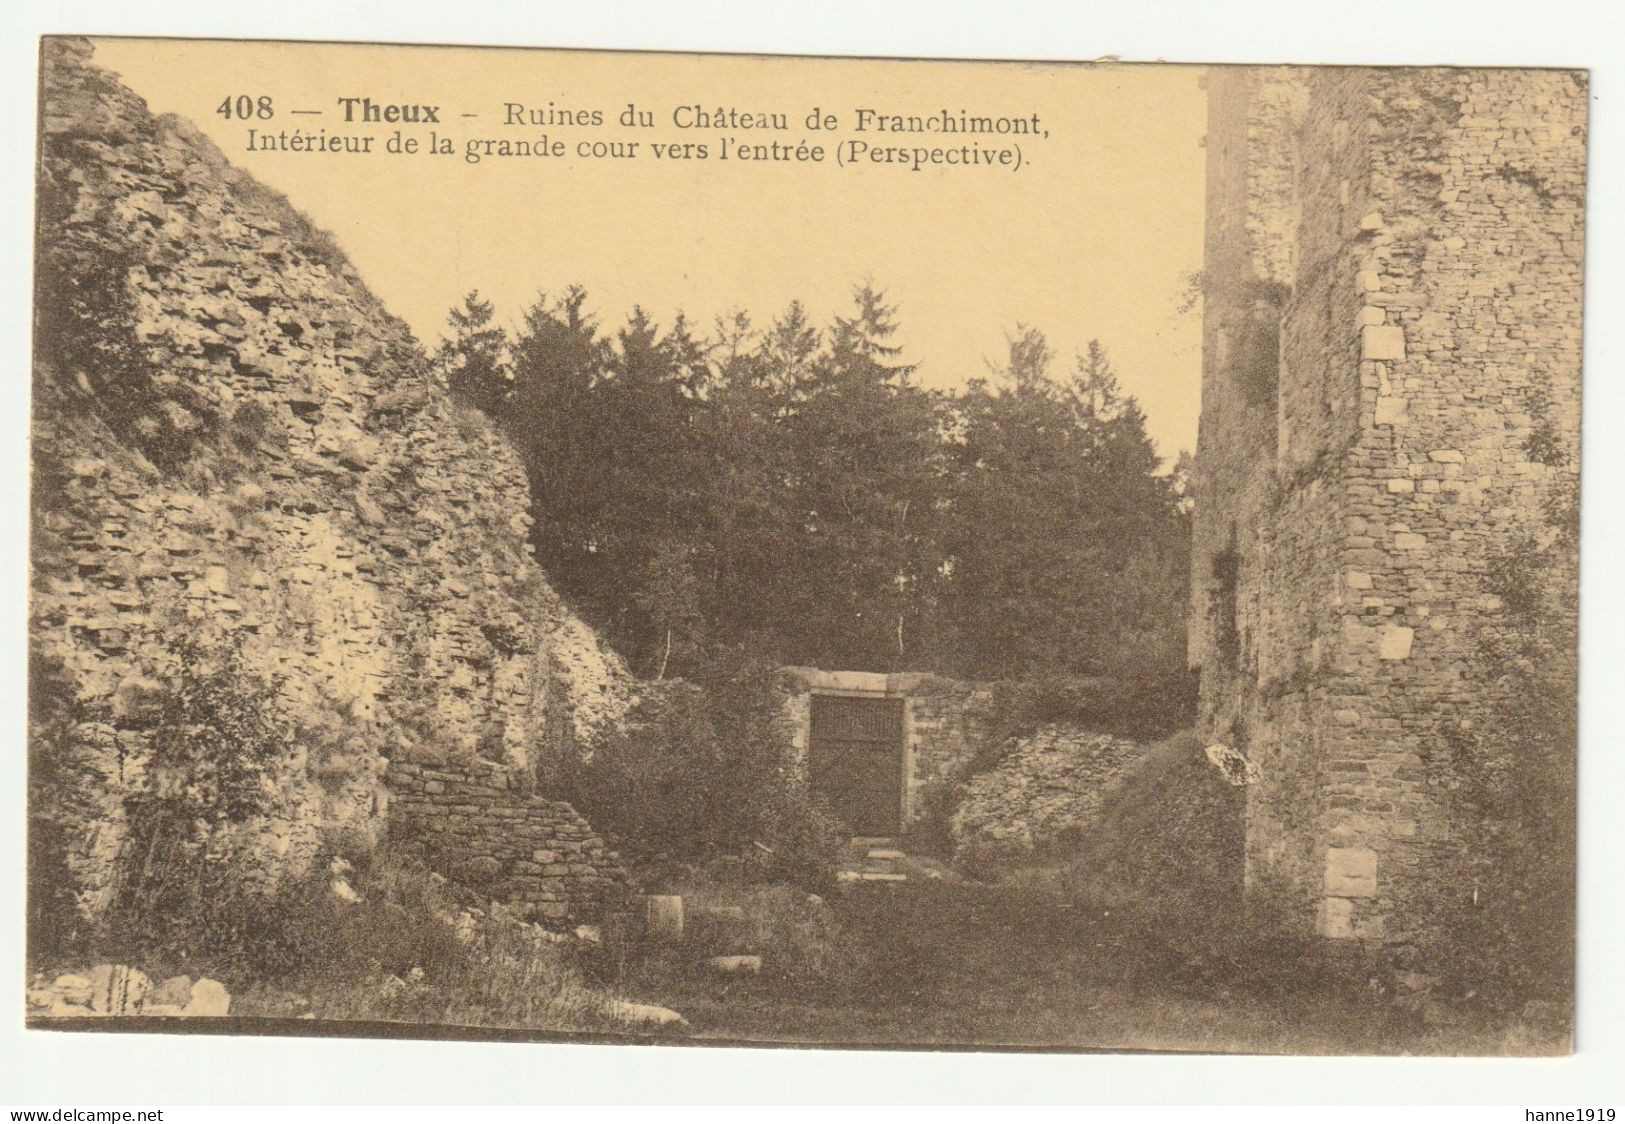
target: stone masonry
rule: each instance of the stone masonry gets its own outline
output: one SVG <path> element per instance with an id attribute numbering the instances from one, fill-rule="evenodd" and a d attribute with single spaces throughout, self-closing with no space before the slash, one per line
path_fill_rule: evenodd
<path id="1" fill-rule="evenodd" d="M 84 40 L 46 39 L 43 48 L 40 263 L 49 276 L 85 277 L 112 266 L 129 324 L 110 306 L 100 345 L 108 355 L 139 350 L 151 370 L 151 399 L 123 401 L 89 363 L 41 349 L 35 369 L 32 651 L 67 681 L 74 723 L 54 762 L 70 789 L 48 813 L 67 828 L 70 873 L 87 917 L 105 908 L 124 840 L 126 798 L 148 785 L 149 731 L 140 703 L 180 674 L 169 639 L 186 634 L 212 647 L 240 642 L 247 668 L 273 682 L 296 741 L 274 810 L 243 828 L 269 880 L 306 869 L 322 844 L 362 847 L 384 834 L 410 839 L 433 865 L 449 868 L 488 857 L 516 896 L 547 907 L 601 898 L 616 864 L 568 807 L 531 799 L 560 755 L 584 753 L 628 708 L 633 684 L 623 665 L 552 593 L 529 552 L 526 472 L 509 446 L 482 418 L 450 401 L 405 325 L 382 308 L 333 244 L 280 198 L 237 170 L 184 120 L 157 118 L 112 75 L 93 66 Z M 160 467 L 102 420 L 146 409 L 198 438 L 182 463 Z"/>
<path id="2" fill-rule="evenodd" d="M 1525 535 L 1544 534 L 1542 503 L 1578 469 L 1586 96 L 1584 75 L 1561 71 L 1232 67 L 1211 71 L 1204 296 L 1204 373 L 1194 532 L 1191 661 L 1201 669 L 1201 721 L 1206 736 L 1243 752 L 1257 774 L 1247 788 L 1246 875 L 1248 895 L 1295 930 L 1372 951 L 1424 940 L 1432 907 L 1469 888 L 1442 884 L 1437 874 L 1459 831 L 1442 800 L 1440 741 L 1452 723 L 1466 727 L 1487 705 L 1464 680 L 1477 636 L 1501 608 L 1484 583 L 1490 557 Z M 1535 456 L 1530 449 L 1553 438 L 1567 456 Z"/>
<path id="3" fill-rule="evenodd" d="M 527 907 L 544 922 L 594 920 L 626 911 L 628 878 L 616 855 L 569 804 L 543 798 L 527 788 L 513 770 L 474 757 L 457 760 L 421 750 L 409 759 L 392 762 L 390 781 L 395 800 L 391 838 L 405 851 L 419 856 L 486 900 L 494 899 Z"/>

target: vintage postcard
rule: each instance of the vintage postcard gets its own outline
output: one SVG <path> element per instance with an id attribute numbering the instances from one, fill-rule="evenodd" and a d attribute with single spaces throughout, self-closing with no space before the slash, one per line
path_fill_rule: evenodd
<path id="1" fill-rule="evenodd" d="M 1578 500 L 1588 83 L 1584 70 L 922 61 L 52 36 L 40 48 L 30 545 L 27 1020 L 39 1029 L 1293 1054 L 1551 1054 L 1571 1051 L 1574 990 Z"/>

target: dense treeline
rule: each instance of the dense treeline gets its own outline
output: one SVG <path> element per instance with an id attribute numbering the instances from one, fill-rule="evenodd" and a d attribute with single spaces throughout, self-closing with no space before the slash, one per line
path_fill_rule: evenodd
<path id="1" fill-rule="evenodd" d="M 1106 354 L 1095 342 L 1064 375 L 1040 332 L 1018 328 L 1004 363 L 953 395 L 921 388 L 895 343 L 895 311 L 873 287 L 857 288 L 851 312 L 819 327 L 797 303 L 760 329 L 742 312 L 701 334 L 681 316 L 664 329 L 638 308 L 613 333 L 600 329 L 580 288 L 536 300 L 511 338 L 476 292 L 454 311 L 436 362 L 454 395 L 494 418 L 520 448 L 531 476 L 536 556 L 556 584 L 646 676 L 691 674 L 724 650 L 779 662 L 873 670 L 922 669 L 976 677 L 1173 673 L 1182 667 L 1188 532 L 1179 473 L 1162 476 L 1137 403 L 1121 393 Z"/>

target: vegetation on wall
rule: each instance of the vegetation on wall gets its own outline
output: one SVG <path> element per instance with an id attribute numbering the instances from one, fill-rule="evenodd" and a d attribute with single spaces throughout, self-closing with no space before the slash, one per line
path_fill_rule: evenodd
<path id="1" fill-rule="evenodd" d="M 47 136 L 38 196 L 37 223 L 44 251 L 38 255 L 34 297 L 34 346 L 39 370 L 47 376 L 37 381 L 36 393 L 65 394 L 85 416 L 99 418 L 117 438 L 140 451 L 156 468 L 170 471 L 185 463 L 200 442 L 213 438 L 220 422 L 201 394 L 180 379 L 166 376 L 137 332 L 138 311 L 127 280 L 132 269 L 143 268 L 134 256 L 99 236 L 98 227 L 76 218 L 80 194 L 78 187 L 51 174 L 53 168 L 94 164 L 94 157 L 76 154 L 87 142 L 70 134 Z"/>
<path id="2" fill-rule="evenodd" d="M 278 702 L 279 684 L 256 675 L 245 666 L 240 649 L 232 645 L 209 646 L 191 637 L 180 637 L 171 644 L 175 671 L 167 683 L 157 684 L 131 718 L 151 727 L 150 756 L 144 767 L 145 783 L 132 790 L 123 803 L 127 829 L 107 929 L 140 935 L 144 944 L 172 947 L 181 955 L 206 949 L 220 953 L 256 940 L 263 925 L 261 899 L 274 889 L 240 830 L 293 797 L 296 735 Z"/>
<path id="3" fill-rule="evenodd" d="M 60 660 L 45 655 L 36 644 L 31 644 L 28 686 L 28 852 L 27 931 L 28 953 L 31 963 L 47 959 L 82 943 L 87 928 L 78 908 L 70 862 L 75 796 L 71 748 L 77 712 L 74 681 Z"/>
<path id="4" fill-rule="evenodd" d="M 1208 614 L 1214 633 L 1213 649 L 1220 657 L 1226 667 L 1234 668 L 1240 659 L 1241 643 L 1237 617 L 1241 559 L 1233 527 L 1227 546 L 1211 558 Z"/>
<path id="5" fill-rule="evenodd" d="M 1465 828 L 1442 883 L 1450 891 L 1439 904 L 1441 941 L 1427 951 L 1428 967 L 1466 993 L 1473 992 L 1491 1003 L 1514 1008 L 1524 1000 L 1573 995 L 1575 945 L 1578 620 L 1574 600 L 1578 551 L 1578 481 L 1565 472 L 1550 489 L 1545 530 L 1512 540 L 1491 558 L 1484 584 L 1501 606 L 1479 631 L 1477 654 L 1467 670 L 1475 695 L 1490 701 L 1487 713 L 1466 723 L 1444 723 L 1439 774 L 1446 779 L 1456 819 Z"/>

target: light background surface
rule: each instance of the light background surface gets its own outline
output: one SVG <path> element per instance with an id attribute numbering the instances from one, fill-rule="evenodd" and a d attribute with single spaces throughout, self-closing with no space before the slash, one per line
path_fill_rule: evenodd
<path id="1" fill-rule="evenodd" d="M 1020 322 L 1046 331 L 1063 374 L 1091 338 L 1101 338 L 1164 456 L 1195 447 L 1200 375 L 1200 312 L 1177 310 L 1188 276 L 1201 266 L 1205 111 L 1199 67 L 924 62 L 100 39 L 95 62 L 116 71 L 155 110 L 192 119 L 238 165 L 282 192 L 336 238 L 374 291 L 426 341 L 438 340 L 449 308 L 474 287 L 497 302 L 500 320 L 512 326 L 539 291 L 583 283 L 604 327 L 613 330 L 637 303 L 666 325 L 679 308 L 703 331 L 717 315 L 741 306 L 761 325 L 799 297 L 818 324 L 850 311 L 851 286 L 870 277 L 899 308 L 900 342 L 924 386 L 956 387 L 1004 357 L 1005 333 Z M 402 128 L 406 136 L 565 141 L 566 156 L 498 159 L 250 151 L 244 124 L 214 113 L 223 96 L 271 94 L 281 112 L 260 130 L 346 131 L 338 97 L 441 106 L 440 125 Z M 832 134 L 803 127 L 815 107 L 848 125 L 834 137 L 903 145 L 1022 142 L 1023 166 L 912 170 L 876 165 L 753 163 L 720 159 L 720 139 L 832 143 Z M 852 132 L 858 106 L 918 115 L 947 111 L 1038 119 L 1048 138 Z M 785 113 L 790 131 L 675 129 L 669 108 L 699 105 Z M 503 103 L 604 112 L 598 129 L 504 125 Z M 582 159 L 574 151 L 581 138 L 640 142 L 632 159 Z M 649 140 L 707 142 L 711 158 L 681 162 L 654 158 Z M 656 114 L 657 128 L 622 129 L 616 122 L 629 103 Z M 291 107 L 318 108 L 323 116 L 289 116 Z"/>
<path id="2" fill-rule="evenodd" d="M 7 718 L 0 782 L 12 810 L 5 827 L 0 962 L 21 966 L 26 558 L 27 391 L 35 37 L 43 33 L 213 36 L 1027 59 L 1170 58 L 1188 62 L 1434 63 L 1594 67 L 1587 300 L 1581 779 L 1581 990 L 1577 1056 L 1565 1060 L 1177 1058 L 497 1045 L 45 1034 L 21 1030 L 23 972 L 0 972 L 0 1010 L 14 1013 L 0 1033 L 0 1099 L 18 1106 L 276 1103 L 841 1103 L 1330 1104 L 1467 1103 L 1521 1106 L 1487 1119 L 1522 1120 L 1521 1108 L 1619 1103 L 1625 1061 L 1618 863 L 1622 774 L 1615 697 L 1625 662 L 1616 561 L 1622 549 L 1617 497 L 1624 453 L 1612 430 L 1621 422 L 1619 216 L 1606 203 L 1622 197 L 1620 116 L 1612 109 L 1625 81 L 1619 4 L 1554 0 L 1537 6 L 1496 0 L 1431 4 L 1383 0 L 1342 7 L 1267 2 L 1143 3 L 1105 8 L 1042 3 L 952 4 L 611 4 L 340 3 L 287 0 L 264 6 L 94 2 L 30 3 L 6 12 L 4 152 L 4 311 L 14 376 L 3 384 L 0 498 L 12 536 L 0 560 L 10 627 L 1 655 Z M 1079 322 L 1076 330 L 1112 339 L 1106 328 Z M 658 313 L 658 294 L 637 294 Z M 918 299 L 899 292 L 912 316 Z"/>

